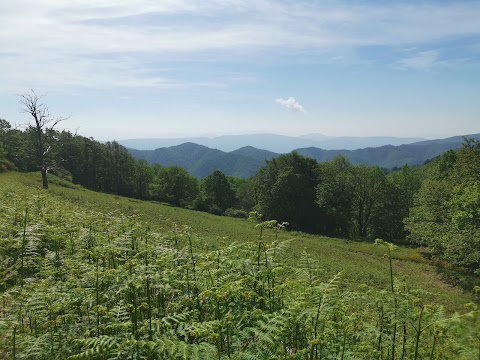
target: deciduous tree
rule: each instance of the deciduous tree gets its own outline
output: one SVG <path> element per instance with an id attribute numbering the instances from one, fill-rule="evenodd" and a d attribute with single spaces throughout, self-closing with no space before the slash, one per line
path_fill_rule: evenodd
<path id="1" fill-rule="evenodd" d="M 154 199 L 161 201 L 167 202 L 173 205 L 185 207 L 191 204 L 198 192 L 198 183 L 196 178 L 192 176 L 184 169 L 178 166 L 168 166 L 159 168 L 151 186 L 151 194 Z"/>
<path id="2" fill-rule="evenodd" d="M 382 201 L 382 198 L 385 193 L 385 187 L 386 181 L 385 176 L 381 169 L 377 167 L 372 167 L 361 165 L 357 167 L 356 166 L 353 175 L 353 182 L 352 205 L 354 226 L 356 235 L 362 237 L 367 237 L 367 236 L 375 218 L 375 215 Z"/>
<path id="3" fill-rule="evenodd" d="M 54 127 L 67 118 L 63 117 L 56 117 L 52 116 L 47 106 L 41 102 L 43 95 L 37 95 L 34 90 L 19 95 L 22 105 L 22 111 L 30 115 L 32 120 L 27 123 L 28 130 L 32 131 L 34 135 L 34 155 L 38 167 L 40 168 L 42 177 L 42 185 L 44 189 L 48 189 L 48 183 L 47 172 L 52 169 L 57 165 L 53 159 L 49 156 L 55 145 L 55 138 L 56 132 Z"/>
<path id="4" fill-rule="evenodd" d="M 281 222 L 288 221 L 293 228 L 313 232 L 318 231 L 317 226 L 319 222 L 319 209 L 316 203 L 316 188 L 318 181 L 318 172 L 316 160 L 306 157 L 294 152 L 267 161 L 266 165 L 259 169 L 255 178 L 255 188 L 259 210 L 268 219 L 275 219 Z"/>
<path id="5" fill-rule="evenodd" d="M 6 156 L 6 152 L 4 148 L 4 144 L 6 135 L 7 132 L 10 127 L 10 125 L 6 120 L 2 119 L 0 119 L 0 159 L 4 159 Z"/>
<path id="6" fill-rule="evenodd" d="M 406 222 L 406 226 L 410 233 L 409 238 L 413 241 L 430 247 L 445 260 L 468 269 L 473 272 L 480 273 L 480 140 L 466 140 L 461 149 L 454 153 L 448 152 L 436 160 L 433 165 L 432 178 L 424 181 L 418 194 L 415 198 L 414 205 Z"/>
<path id="7" fill-rule="evenodd" d="M 228 208 L 233 207 L 235 203 L 235 194 L 227 178 L 223 172 L 219 170 L 215 170 L 213 173 L 205 177 L 200 183 L 200 193 L 199 193 L 201 205 L 205 207 L 209 211 L 217 207 L 222 213 Z"/>
<path id="8" fill-rule="evenodd" d="M 351 233 L 353 229 L 352 212 L 353 180 L 354 166 L 345 158 L 340 156 L 332 160 L 319 165 L 320 182 L 316 189 L 317 193 L 317 203 L 322 213 L 323 223 L 323 227 L 322 232 L 331 236 L 339 236 L 348 237 Z"/>

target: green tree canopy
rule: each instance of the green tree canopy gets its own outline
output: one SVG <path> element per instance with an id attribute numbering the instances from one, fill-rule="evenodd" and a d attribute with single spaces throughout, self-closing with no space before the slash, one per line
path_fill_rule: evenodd
<path id="1" fill-rule="evenodd" d="M 5 120 L 4 119 L 0 119 L 0 159 L 4 159 L 6 156 L 6 150 L 5 152 L 4 144 L 7 132 L 10 128 L 10 124 Z"/>
<path id="2" fill-rule="evenodd" d="M 235 207 L 242 210 L 246 211 L 250 211 L 254 208 L 255 204 L 255 199 L 253 179 L 251 178 L 242 178 L 231 176 L 227 177 L 231 187 L 235 194 Z"/>
<path id="3" fill-rule="evenodd" d="M 382 170 L 378 167 L 372 167 L 363 165 L 354 168 L 352 182 L 353 180 L 352 205 L 353 217 L 355 236 L 366 237 L 370 235 L 374 236 L 372 229 L 386 192 L 386 179 Z"/>
<path id="4" fill-rule="evenodd" d="M 134 181 L 135 197 L 142 199 L 147 199 L 150 195 L 149 187 L 154 178 L 154 173 L 152 168 L 146 160 L 142 159 L 136 159 L 135 162 L 135 170 Z"/>
<path id="5" fill-rule="evenodd" d="M 17 168 L 23 171 L 29 171 L 36 170 L 35 162 L 31 155 L 31 149 L 33 146 L 29 140 L 31 139 L 27 135 L 27 131 L 23 132 L 17 129 L 12 129 L 11 125 L 6 119 L 0 119 L 0 159 L 3 158 L 15 164 Z"/>
<path id="6" fill-rule="evenodd" d="M 418 167 L 405 165 L 397 171 L 387 176 L 384 190 L 378 205 L 373 223 L 373 237 L 385 239 L 392 241 L 404 240 L 406 234 L 403 221 L 409 215 L 410 209 L 413 205 L 414 195 L 418 192 L 424 176 L 422 170 Z"/>
<path id="7" fill-rule="evenodd" d="M 353 230 L 352 213 L 353 179 L 354 169 L 353 165 L 344 157 L 338 155 L 334 160 L 325 162 L 319 165 L 320 182 L 317 187 L 317 203 L 323 216 L 324 222 L 322 232 L 331 236 L 341 236 L 348 237 Z"/>
<path id="8" fill-rule="evenodd" d="M 318 181 L 318 172 L 316 160 L 304 157 L 296 152 L 292 152 L 267 161 L 266 165 L 259 169 L 255 177 L 255 188 L 259 210 L 268 219 L 274 219 L 280 222 L 288 221 L 292 227 L 301 230 L 313 232 L 318 230 L 319 218 L 320 211 L 316 203 L 316 188 Z"/>
<path id="9" fill-rule="evenodd" d="M 151 186 L 151 196 L 157 200 L 167 202 L 176 206 L 186 207 L 192 203 L 196 196 L 198 191 L 198 182 L 196 178 L 192 176 L 184 169 L 178 166 L 168 166 L 159 168 Z"/>
<path id="10" fill-rule="evenodd" d="M 410 232 L 410 240 L 433 248 L 440 256 L 453 264 L 466 268 L 473 272 L 480 273 L 480 140 L 466 140 L 462 147 L 455 154 L 448 152 L 433 162 L 433 177 L 423 182 L 422 186 L 414 201 L 414 205 L 410 212 L 410 216 L 406 220 L 406 227 Z"/>
<path id="11" fill-rule="evenodd" d="M 211 211 L 216 208 L 223 212 L 228 208 L 234 207 L 235 201 L 235 194 L 231 186 L 229 181 L 223 172 L 219 170 L 217 170 L 200 181 L 199 206 L 204 207 L 206 211 L 216 212 L 218 211 Z"/>

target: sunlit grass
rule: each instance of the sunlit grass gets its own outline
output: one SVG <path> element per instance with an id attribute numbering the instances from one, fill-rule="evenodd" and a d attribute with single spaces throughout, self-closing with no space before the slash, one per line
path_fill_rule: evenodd
<path id="1" fill-rule="evenodd" d="M 208 213 L 179 208 L 163 204 L 121 197 L 115 195 L 98 193 L 61 181 L 53 181 L 48 191 L 69 201 L 88 208 L 105 211 L 117 210 L 128 215 L 134 214 L 158 231 L 166 232 L 171 231 L 173 224 L 188 225 L 196 236 L 201 237 L 208 247 L 217 248 L 233 242 L 238 243 L 254 241 L 258 238 L 259 234 L 252 221 L 213 215 Z M 387 289 L 389 284 L 388 263 L 384 256 L 386 251 L 370 242 L 362 242 L 331 238 L 296 232 L 283 231 L 278 233 L 278 240 L 292 239 L 285 261 L 293 266 L 305 251 L 317 260 L 325 280 L 342 270 L 345 281 L 353 287 L 366 284 L 382 289 Z M 451 310 L 461 310 L 464 304 L 473 300 L 470 294 L 447 283 L 434 265 L 424 258 L 417 249 L 400 247 L 393 254 L 393 265 L 397 276 L 406 278 L 411 287 L 425 290 L 431 294 L 429 298 L 444 305 Z M 0 184 L 2 189 L 9 183 L 36 187 L 40 190 L 40 177 L 36 174 L 9 173 L 0 176 Z M 275 239 L 273 231 L 265 230 L 264 237 L 267 241 Z"/>

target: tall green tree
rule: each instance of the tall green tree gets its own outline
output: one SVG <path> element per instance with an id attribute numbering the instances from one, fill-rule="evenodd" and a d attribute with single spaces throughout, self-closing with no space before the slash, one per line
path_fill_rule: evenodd
<path id="1" fill-rule="evenodd" d="M 454 155 L 450 152 L 445 154 L 436 160 L 433 164 L 432 176 L 423 183 L 421 188 L 414 200 L 414 205 L 410 212 L 410 216 L 406 220 L 406 227 L 410 233 L 409 237 L 412 241 L 431 247 L 439 256 L 455 265 L 464 267 L 475 273 L 480 274 L 480 140 L 466 140 L 461 148 Z"/>
<path id="2" fill-rule="evenodd" d="M 114 141 L 112 142 L 107 142 L 107 153 L 103 160 L 104 160 L 104 168 L 107 170 L 105 176 L 105 191 L 128 196 L 134 196 L 135 192 L 134 188 L 135 160 L 125 147 Z"/>
<path id="3" fill-rule="evenodd" d="M 10 128 L 10 124 L 5 120 L 0 118 L 0 159 L 2 159 L 6 158 L 6 152 L 4 144 L 5 142 L 7 132 Z"/>
<path id="4" fill-rule="evenodd" d="M 234 207 L 245 211 L 250 211 L 254 208 L 255 204 L 255 196 L 253 178 L 242 178 L 230 176 L 228 178 L 231 187 L 235 194 L 235 202 Z"/>
<path id="5" fill-rule="evenodd" d="M 84 138 L 76 134 L 73 134 L 68 131 L 63 131 L 58 133 L 58 144 L 56 154 L 58 159 L 61 163 L 61 165 L 71 173 L 73 182 L 86 186 L 86 177 L 88 173 L 86 170 L 84 147 Z"/>
<path id="6" fill-rule="evenodd" d="M 373 235 L 371 230 L 376 216 L 379 212 L 384 197 L 386 192 L 386 179 L 382 170 L 378 167 L 374 167 L 363 165 L 354 168 L 353 177 L 352 207 L 355 235 L 364 238 L 369 235 Z"/>
<path id="7" fill-rule="evenodd" d="M 152 168 L 146 160 L 142 159 L 135 160 L 135 172 L 134 181 L 135 197 L 142 199 L 146 199 L 150 197 L 150 192 L 149 188 L 154 178 L 154 173 Z"/>
<path id="8" fill-rule="evenodd" d="M 353 181 L 354 171 L 354 167 L 345 157 L 339 156 L 333 160 L 325 162 L 319 165 L 319 173 L 320 181 L 317 187 L 317 203 L 322 214 L 323 222 L 322 232 L 331 236 L 338 236 L 347 237 L 352 234 L 353 228 L 352 209 L 353 205 L 352 202 L 354 186 Z"/>
<path id="9" fill-rule="evenodd" d="M 268 219 L 274 219 L 282 222 L 286 221 L 290 223 L 292 227 L 301 230 L 313 232 L 318 231 L 319 217 L 320 212 L 316 202 L 316 189 L 318 182 L 318 172 L 316 160 L 304 157 L 296 152 L 292 152 L 267 161 L 266 165 L 259 169 L 255 177 L 255 188 L 258 210 Z"/>
<path id="10" fill-rule="evenodd" d="M 152 198 L 169 203 L 176 206 L 186 207 L 191 204 L 196 197 L 198 192 L 198 182 L 196 178 L 192 176 L 184 169 L 178 166 L 168 166 L 159 168 L 151 186 L 151 194 Z"/>
<path id="11" fill-rule="evenodd" d="M 10 125 L 6 120 L 2 119 L 0 119 L 0 173 L 6 171 L 15 169 L 15 168 L 14 164 L 10 161 L 8 159 L 5 142 L 6 142 L 7 137 L 7 133 L 8 133 L 10 129 Z"/>
<path id="12" fill-rule="evenodd" d="M 231 186 L 229 181 L 223 172 L 219 170 L 215 170 L 214 172 L 202 179 L 199 185 L 200 190 L 199 194 L 199 198 L 197 202 L 197 207 L 202 208 L 205 210 L 216 213 L 217 212 L 223 212 L 227 209 L 233 207 L 235 204 L 235 194 Z"/>
<path id="13" fill-rule="evenodd" d="M 383 194 L 379 203 L 372 226 L 372 233 L 373 237 L 385 239 L 391 241 L 404 241 L 406 234 L 403 220 L 409 216 L 410 210 L 413 206 L 414 196 L 420 189 L 424 175 L 422 170 L 418 167 L 405 165 L 397 171 L 387 176 Z"/>
<path id="14" fill-rule="evenodd" d="M 386 178 L 398 189 L 400 199 L 400 205 L 401 207 L 400 212 L 403 219 L 409 216 L 409 211 L 413 204 L 414 200 L 414 196 L 420 188 L 423 180 L 425 176 L 422 171 L 419 167 L 415 166 L 404 165 L 397 171 L 391 174 Z"/>
<path id="15" fill-rule="evenodd" d="M 84 159 L 83 174 L 82 176 L 84 185 L 93 190 L 102 191 L 109 191 L 106 187 L 107 172 L 108 168 L 104 165 L 108 152 L 107 146 L 91 139 L 83 138 L 83 153 Z"/>
<path id="16" fill-rule="evenodd" d="M 385 182 L 379 190 L 376 203 L 374 210 L 374 215 L 371 221 L 371 224 L 368 230 L 368 235 L 372 238 L 379 238 L 394 242 L 400 241 L 404 240 L 405 236 L 404 223 L 403 224 L 404 214 L 409 212 L 403 208 L 404 200 L 401 190 L 392 180 L 387 177 Z"/>
<path id="17" fill-rule="evenodd" d="M 4 157 L 9 161 L 15 164 L 18 169 L 22 171 L 30 171 L 37 170 L 34 159 L 32 159 L 32 150 L 33 144 L 30 140 L 31 137 L 27 135 L 27 131 L 23 132 L 17 129 L 13 129 L 8 121 L 0 119 L 0 133 L 1 141 L 3 144 Z"/>

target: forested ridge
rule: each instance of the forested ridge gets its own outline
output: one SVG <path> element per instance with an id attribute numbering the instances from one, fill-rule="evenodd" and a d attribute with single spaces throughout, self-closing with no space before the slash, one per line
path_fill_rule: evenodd
<path id="1" fill-rule="evenodd" d="M 323 147 L 298 147 L 288 151 L 276 153 L 265 150 L 262 146 L 257 144 L 260 148 L 245 146 L 244 142 L 235 150 L 226 152 L 214 147 L 208 147 L 194 142 L 195 138 L 175 146 L 163 147 L 150 150 L 139 150 L 128 146 L 129 151 L 136 159 L 145 159 L 151 164 L 158 163 L 166 166 L 175 165 L 183 167 L 192 175 L 201 179 L 216 169 L 220 170 L 227 175 L 245 178 L 254 176 L 260 167 L 264 165 L 265 161 L 279 156 L 283 153 L 295 151 L 306 157 L 314 158 L 318 162 L 330 161 L 341 155 L 354 165 L 364 164 L 389 169 L 399 168 L 404 165 L 417 166 L 450 150 L 460 148 L 464 138 L 473 138 L 480 139 L 480 134 L 471 134 L 463 136 L 458 136 L 442 139 L 423 141 L 400 145 L 383 145 L 376 147 L 365 147 L 354 150 L 346 150 L 342 147 L 326 151 Z M 122 146 L 130 142 L 120 141 Z"/>

